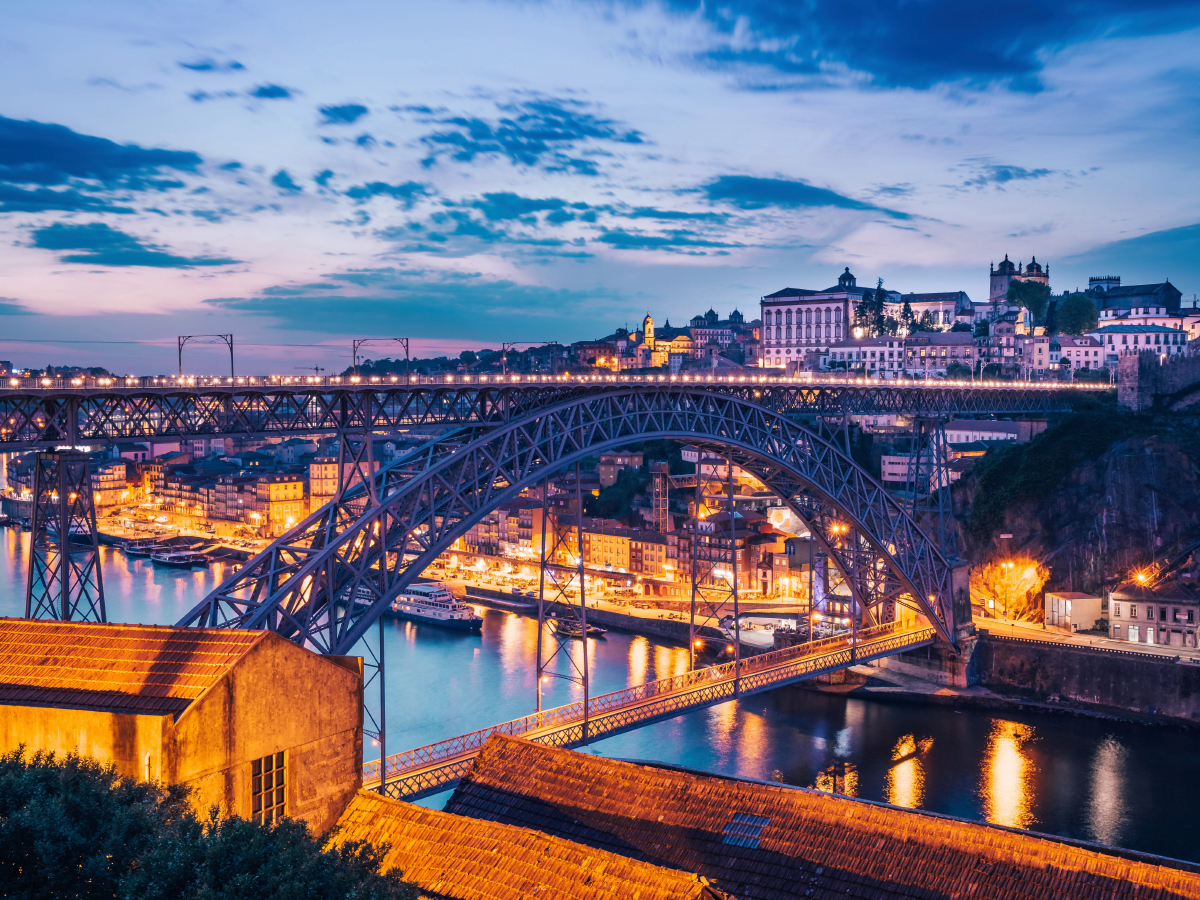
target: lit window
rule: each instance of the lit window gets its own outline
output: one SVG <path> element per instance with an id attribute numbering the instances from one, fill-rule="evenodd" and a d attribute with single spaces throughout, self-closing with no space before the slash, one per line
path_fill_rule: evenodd
<path id="1" fill-rule="evenodd" d="M 260 823 L 273 823 L 285 816 L 286 796 L 286 775 L 285 752 L 279 752 L 254 761 L 252 765 L 252 819 Z"/>

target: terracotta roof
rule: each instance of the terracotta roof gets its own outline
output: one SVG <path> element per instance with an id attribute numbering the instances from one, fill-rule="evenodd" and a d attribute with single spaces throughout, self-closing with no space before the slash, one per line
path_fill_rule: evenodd
<path id="1" fill-rule="evenodd" d="M 795 898 L 970 898 L 974 900 L 1014 900 L 1067 897 L 1115 900 L 1139 897 L 1200 898 L 1200 867 L 1093 845 L 1087 845 L 807 790 L 616 761 L 494 734 L 447 805 L 449 812 L 534 828 L 600 848 L 695 872 L 741 900 L 791 900 Z"/>
<path id="2" fill-rule="evenodd" d="M 158 713 L 180 713 L 228 671 L 229 667 L 253 645 L 266 637 L 266 632 L 108 624 L 70 623 L 0 618 L 0 703 Z"/>
<path id="3" fill-rule="evenodd" d="M 423 894 L 466 900 L 524 900 L 535 896 L 539 900 L 652 900 L 718 900 L 725 896 L 696 875 L 643 862 L 523 828 L 438 812 L 359 790 L 339 821 L 335 842 L 362 841 L 390 845 L 382 863 L 385 871 L 399 866 L 405 879 L 419 885 Z"/>

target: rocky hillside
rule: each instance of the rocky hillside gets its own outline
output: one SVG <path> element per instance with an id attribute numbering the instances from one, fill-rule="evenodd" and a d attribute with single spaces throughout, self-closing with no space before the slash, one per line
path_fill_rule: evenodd
<path id="1" fill-rule="evenodd" d="M 1046 589 L 1095 590 L 1159 555 L 1200 538 L 1200 430 L 1195 419 L 1136 416 L 1105 409 L 1069 415 L 1029 443 L 993 449 L 953 491 L 960 550 L 974 566 L 1008 554 L 1023 553 L 1044 562 L 1052 570 Z M 1002 532 L 1014 535 L 1009 541 L 999 538 Z"/>

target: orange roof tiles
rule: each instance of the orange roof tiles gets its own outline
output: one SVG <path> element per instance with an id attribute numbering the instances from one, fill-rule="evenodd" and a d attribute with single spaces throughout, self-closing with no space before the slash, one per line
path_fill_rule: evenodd
<path id="1" fill-rule="evenodd" d="M 724 895 L 708 886 L 704 880 L 695 875 L 642 862 L 522 828 L 434 811 L 360 790 L 340 818 L 334 842 L 362 841 L 390 845 L 383 862 L 385 871 L 399 866 L 406 880 L 418 883 L 423 894 L 466 900 L 529 900 L 720 900 Z"/>
<path id="2" fill-rule="evenodd" d="M 0 703 L 119 710 L 133 712 L 179 713 L 223 675 L 235 661 L 264 636 L 265 632 L 0 619 Z"/>
<path id="3" fill-rule="evenodd" d="M 449 812 L 538 829 L 580 843 L 700 874 L 739 900 L 791 900 L 795 898 L 970 898 L 974 900 L 1039 900 L 1043 898 L 1200 898 L 1200 867 L 1091 845 L 1081 845 L 1030 834 L 811 791 L 616 761 L 494 734 L 447 805 Z"/>

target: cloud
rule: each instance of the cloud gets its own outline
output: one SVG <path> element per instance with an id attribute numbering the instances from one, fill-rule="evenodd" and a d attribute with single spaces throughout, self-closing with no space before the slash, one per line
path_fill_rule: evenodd
<path id="1" fill-rule="evenodd" d="M 278 85 L 270 84 L 256 86 L 250 93 L 250 96 L 259 99 L 292 99 L 294 95 L 294 91 Z"/>
<path id="2" fill-rule="evenodd" d="M 73 189 L 57 190 L 46 188 L 26 189 L 0 183 L 0 213 L 13 212 L 24 212 L 28 213 L 50 211 L 110 213 L 127 214 L 135 212 L 134 208 L 116 205 L 98 197 L 87 195 Z"/>
<path id="3" fill-rule="evenodd" d="M 356 104 L 318 107 L 323 118 L 321 124 L 351 124 L 369 113 L 368 107 Z"/>
<path id="4" fill-rule="evenodd" d="M 720 176 L 700 187 L 710 202 L 725 202 L 742 209 L 758 209 L 773 207 L 792 209 L 830 207 L 843 209 L 880 212 L 892 218 L 909 219 L 908 214 L 880 207 L 844 196 L 829 189 L 817 187 L 798 180 L 725 175 Z"/>
<path id="5" fill-rule="evenodd" d="M 1041 168 L 1029 170 L 1019 166 L 986 163 L 977 166 L 975 176 L 963 182 L 964 186 L 974 186 L 983 187 L 989 185 L 1002 185 L 1013 181 L 1036 180 L 1054 174 L 1055 170 Z"/>
<path id="6" fill-rule="evenodd" d="M 410 181 L 400 184 L 393 185 L 382 182 L 373 182 L 366 184 L 352 187 L 345 192 L 347 197 L 362 203 L 376 196 L 388 196 L 400 201 L 405 208 L 411 208 L 418 198 L 431 196 L 431 191 L 429 185 Z"/>
<path id="7" fill-rule="evenodd" d="M 232 60 L 219 62 L 211 58 L 206 57 L 189 62 L 178 62 L 180 67 L 197 72 L 219 72 L 242 71 L 246 68 L 239 62 Z"/>
<path id="8" fill-rule="evenodd" d="M 182 186 L 180 181 L 155 178 L 165 169 L 194 173 L 203 160 L 194 152 L 141 147 L 133 144 L 121 145 L 104 138 L 80 134 L 60 125 L 0 118 L 0 182 L 48 186 L 65 184 L 74 179 L 94 181 L 108 188 L 125 188 L 135 190 L 159 190 Z"/>
<path id="9" fill-rule="evenodd" d="M 621 231 L 608 231 L 601 235 L 598 240 L 616 249 L 627 250 L 658 250 L 677 253 L 682 252 L 694 255 L 707 255 L 707 249 L 720 248 L 739 248 L 747 245 L 712 240 L 698 236 L 695 232 L 684 230 L 675 230 L 659 235 Z"/>
<path id="10" fill-rule="evenodd" d="M 16 299 L 4 297 L 0 297 L 0 316 L 13 315 L 31 315 L 32 311 L 26 308 Z"/>
<path id="11" fill-rule="evenodd" d="M 846 73 L 861 73 L 878 86 L 924 88 L 948 81 L 980 86 L 1000 81 L 1019 91 L 1040 90 L 1039 72 L 1054 49 L 1103 36 L 1171 33 L 1200 23 L 1200 7 L 1188 0 L 1094 0 L 1084 3 L 1046 3 L 1041 0 L 923 0 L 907 4 L 872 0 L 813 0 L 803 3 L 780 3 L 775 0 L 738 0 L 717 4 L 688 0 L 665 0 L 667 7 L 690 18 L 705 19 L 716 40 L 695 55 L 702 63 L 715 68 L 760 69 L 805 80 L 826 81 Z"/>
<path id="12" fill-rule="evenodd" d="M 419 110 L 426 120 L 442 126 L 421 138 L 430 153 L 423 163 L 430 166 L 443 158 L 470 164 L 480 157 L 503 157 L 514 165 L 539 168 L 553 172 L 570 172 L 590 176 L 599 175 L 599 168 L 595 160 L 571 153 L 579 146 L 591 142 L 642 144 L 644 139 L 640 133 L 596 114 L 592 105 L 571 99 L 539 98 L 499 104 L 496 109 L 502 114 L 496 119 L 459 116 L 447 116 L 429 111 L 427 107 L 408 107 L 405 111 Z"/>
<path id="13" fill-rule="evenodd" d="M 271 183 L 283 190 L 293 193 L 301 192 L 303 188 L 293 180 L 290 174 L 285 169 L 281 169 L 271 178 Z"/>
<path id="14" fill-rule="evenodd" d="M 101 223 L 82 225 L 57 224 L 34 230 L 32 246 L 57 252 L 77 250 L 83 253 L 70 253 L 58 256 L 61 262 L 120 267 L 187 268 L 201 266 L 225 266 L 239 263 L 236 259 L 203 257 L 184 257 L 167 252 L 156 246 Z"/>
<path id="15" fill-rule="evenodd" d="M 489 221 L 500 221 L 526 218 L 537 212 L 550 211 L 561 211 L 568 205 L 567 201 L 557 198 L 538 199 L 528 198 L 509 192 L 483 194 L 483 199 L 472 202 L 472 207 L 481 211 Z M 585 209 L 587 204 L 581 204 Z"/>
<path id="16" fill-rule="evenodd" d="M 490 341 L 528 338 L 539 329 L 561 340 L 582 338 L 602 329 L 611 330 L 608 319 L 625 313 L 626 306 L 639 298 L 625 298 L 606 288 L 557 288 L 491 279 L 479 273 L 439 272 L 394 268 L 353 270 L 324 276 L 324 282 L 342 284 L 342 289 L 328 293 L 313 284 L 308 291 L 295 286 L 269 289 L 254 297 L 218 298 L 204 301 L 213 308 L 272 318 L 280 328 L 299 330 L 320 329 L 334 334 L 395 333 L 413 336 L 445 335 L 449 326 L 460 339 Z M 562 332 L 563 321 L 569 322 L 570 335 Z"/>
<path id="17" fill-rule="evenodd" d="M 705 213 L 670 210 L 664 210 L 646 207 L 638 207 L 629 212 L 616 214 L 629 218 L 638 219 L 643 218 L 664 221 L 695 221 L 716 224 L 724 224 L 731 216 L 725 213 L 703 212 Z"/>

